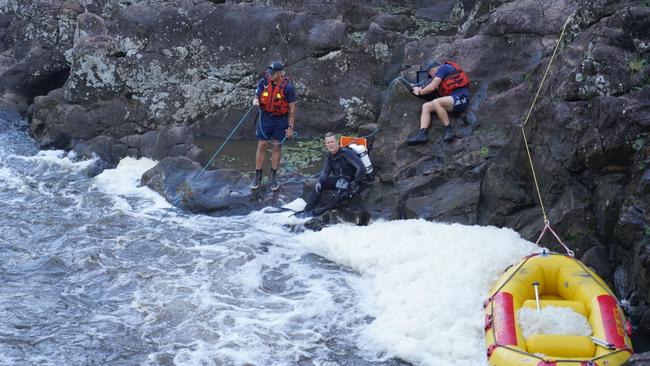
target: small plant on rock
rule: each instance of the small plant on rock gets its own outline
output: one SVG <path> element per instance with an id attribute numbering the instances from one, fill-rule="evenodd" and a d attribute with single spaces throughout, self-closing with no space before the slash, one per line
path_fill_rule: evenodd
<path id="1" fill-rule="evenodd" d="M 639 73 L 643 71 L 647 63 L 647 59 L 643 57 L 639 56 L 638 56 L 631 60 L 630 60 L 628 65 L 631 72 L 634 73 Z"/>
<path id="2" fill-rule="evenodd" d="M 645 137 L 640 137 L 635 140 L 633 144 L 633 147 L 635 151 L 640 151 L 645 145 L 646 141 Z"/>
<path id="3" fill-rule="evenodd" d="M 485 146 L 484 146 L 480 148 L 479 151 L 480 156 L 484 158 L 485 160 L 488 157 L 489 153 L 489 148 Z"/>

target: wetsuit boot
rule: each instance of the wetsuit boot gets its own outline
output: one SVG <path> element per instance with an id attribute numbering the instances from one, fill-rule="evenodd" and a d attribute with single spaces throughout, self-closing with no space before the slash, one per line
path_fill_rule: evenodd
<path id="1" fill-rule="evenodd" d="M 252 190 L 259 188 L 262 178 L 262 171 L 263 170 L 259 169 L 255 171 L 255 175 L 249 185 Z"/>
<path id="2" fill-rule="evenodd" d="M 273 169 L 271 170 L 270 183 L 270 187 L 272 191 L 277 191 L 275 190 L 279 189 L 280 185 L 277 179 L 277 169 Z"/>
<path id="3" fill-rule="evenodd" d="M 425 128 L 423 128 L 418 131 L 416 135 L 412 137 L 407 140 L 407 144 L 411 146 L 426 143 L 428 140 L 428 130 Z"/>
<path id="4" fill-rule="evenodd" d="M 448 125 L 444 127 L 444 134 L 443 138 L 444 142 L 449 142 L 454 138 L 454 134 L 452 129 L 450 125 Z"/>

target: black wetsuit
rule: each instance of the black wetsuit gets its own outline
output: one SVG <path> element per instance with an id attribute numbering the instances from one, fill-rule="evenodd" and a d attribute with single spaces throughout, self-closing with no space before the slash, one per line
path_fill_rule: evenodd
<path id="1" fill-rule="evenodd" d="M 357 193 L 362 183 L 361 181 L 365 174 L 365 167 L 355 152 L 347 148 L 341 148 L 334 154 L 328 153 L 323 166 L 318 182 L 321 186 L 319 190 L 314 189 L 305 207 L 305 211 L 313 211 L 314 214 L 318 215 L 328 210 L 336 207 L 340 203 L 346 199 Z M 329 203 L 324 206 L 317 208 L 316 207 L 324 190 L 336 191 L 336 194 Z M 337 181 L 342 178 L 350 183 L 348 189 L 343 189 L 337 188 Z"/>

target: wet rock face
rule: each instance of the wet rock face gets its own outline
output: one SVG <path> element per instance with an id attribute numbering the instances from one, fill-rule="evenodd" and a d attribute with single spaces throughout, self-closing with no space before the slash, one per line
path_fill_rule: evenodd
<path id="1" fill-rule="evenodd" d="M 174 157 L 149 179 L 171 202 L 196 168 L 178 157 L 205 164 L 206 156 L 193 143 L 196 134 L 226 136 L 250 105 L 254 87 L 270 60 L 282 60 L 298 94 L 298 131 L 303 138 L 329 131 L 373 133 L 371 157 L 379 180 L 360 195 L 359 206 L 373 219 L 425 218 L 431 220 L 512 227 L 534 241 L 544 224 L 520 128 L 546 68 L 561 29 L 570 14 L 564 38 L 531 117 L 525 128 L 547 217 L 564 241 L 602 276 L 614 283 L 619 296 L 629 300 L 633 322 L 650 328 L 650 279 L 648 275 L 650 150 L 650 8 L 632 0 L 535 1 L 475 0 L 401 3 L 332 1 L 297 1 L 232 3 L 217 1 L 74 1 L 11 0 L 0 3 L 0 106 L 14 114 L 28 112 L 31 134 L 45 147 L 69 148 L 88 155 L 96 152 L 109 166 L 125 156 Z M 413 79 L 417 67 L 431 59 L 457 61 L 471 78 L 471 105 L 463 114 L 450 116 L 456 139 L 449 143 L 440 141 L 444 130 L 434 115 L 427 144 L 410 147 L 404 142 L 417 131 L 423 99 L 416 98 L 399 82 L 391 83 L 399 74 Z M 228 193 L 224 187 L 243 187 L 246 180 L 233 172 L 209 175 L 217 188 L 188 187 L 196 196 L 178 204 L 193 211 L 247 211 L 261 202 L 277 204 L 267 193 L 257 197 Z M 247 123 L 235 137 L 253 135 L 252 123 Z M 561 247 L 548 235 L 542 244 L 559 251 Z M 284 198 L 300 196 L 291 188 Z"/>
<path id="2" fill-rule="evenodd" d="M 632 357 L 623 365 L 626 366 L 650 366 L 650 352 L 647 352 L 639 354 L 632 355 Z"/>
<path id="3" fill-rule="evenodd" d="M 303 195 L 302 184 L 289 182 L 282 185 L 281 189 L 275 192 L 270 191 L 265 185 L 254 191 L 249 188 L 249 184 L 251 177 L 243 175 L 238 171 L 229 169 L 209 170 L 203 170 L 199 163 L 183 157 L 168 157 L 161 160 L 159 164 L 143 174 L 141 182 L 153 190 L 161 194 L 167 201 L 176 206 L 195 213 L 207 213 L 217 215 L 237 215 L 246 214 L 273 204 L 280 206 L 284 203 L 288 203 Z"/>
<path id="4" fill-rule="evenodd" d="M 218 212 L 232 214 L 247 214 L 255 208 L 248 182 L 239 172 L 232 170 L 201 171 L 200 165 L 185 158 L 165 158 L 155 167 L 143 174 L 142 183 L 162 195 L 172 204 L 190 211 L 202 213 L 209 212 Z"/>

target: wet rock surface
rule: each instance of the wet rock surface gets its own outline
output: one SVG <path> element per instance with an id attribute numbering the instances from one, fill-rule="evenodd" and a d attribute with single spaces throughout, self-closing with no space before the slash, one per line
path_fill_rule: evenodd
<path id="1" fill-rule="evenodd" d="M 646 353 L 637 354 L 633 355 L 624 365 L 625 366 L 650 366 L 650 352 L 644 352 Z"/>
<path id="2" fill-rule="evenodd" d="M 143 174 L 141 183 L 159 193 L 175 206 L 197 213 L 206 213 L 216 215 L 236 215 L 247 214 L 254 210 L 273 204 L 281 205 L 292 201 L 302 195 L 302 184 L 297 182 L 288 182 L 282 185 L 278 191 L 273 192 L 265 186 L 261 186 L 257 191 L 249 188 L 250 177 L 231 169 L 205 170 L 196 162 L 183 157 L 168 157 L 163 159 L 153 168 Z"/>
<path id="3" fill-rule="evenodd" d="M 0 104 L 5 112 L 29 116 L 31 133 L 43 147 L 73 149 L 84 155 L 98 154 L 108 167 L 126 156 L 148 156 L 162 161 L 158 169 L 147 174 L 146 182 L 174 203 L 180 191 L 189 195 L 177 204 L 195 212 L 247 212 L 261 204 L 275 204 L 278 196 L 267 192 L 257 197 L 245 188 L 248 179 L 232 171 L 204 172 L 205 180 L 188 183 L 209 157 L 193 143 L 196 135 L 226 136 L 250 104 L 255 84 L 271 58 L 284 61 L 299 96 L 298 129 L 301 137 L 312 137 L 327 131 L 370 133 L 377 126 L 371 153 L 379 181 L 360 195 L 363 208 L 371 220 L 422 217 L 430 220 L 511 227 L 534 241 L 544 224 L 520 129 L 567 17 L 571 15 L 559 51 L 525 130 L 549 221 L 568 245 L 616 287 L 617 295 L 630 301 L 628 310 L 634 323 L 649 328 L 650 311 L 649 149 L 650 108 L 650 7 L 637 1 L 505 1 L 487 0 L 402 3 L 331 1 L 234 2 L 192 1 L 7 1 L 0 4 Z M 399 83 L 390 82 L 400 74 L 412 79 L 418 66 L 432 59 L 457 61 L 471 77 L 471 104 L 467 111 L 450 119 L 457 138 L 448 144 L 441 141 L 443 128 L 434 116 L 428 143 L 410 148 L 405 140 L 416 132 L 422 100 L 413 96 Z M 253 123 L 246 123 L 234 138 L 253 135 Z M 301 196 L 301 188 L 288 188 L 282 199 Z M 556 251 L 562 248 L 549 237 L 543 243 Z M 337 222 L 347 214 L 334 214 L 329 223 Z M 349 220 L 355 222 L 365 215 L 351 214 Z"/>

